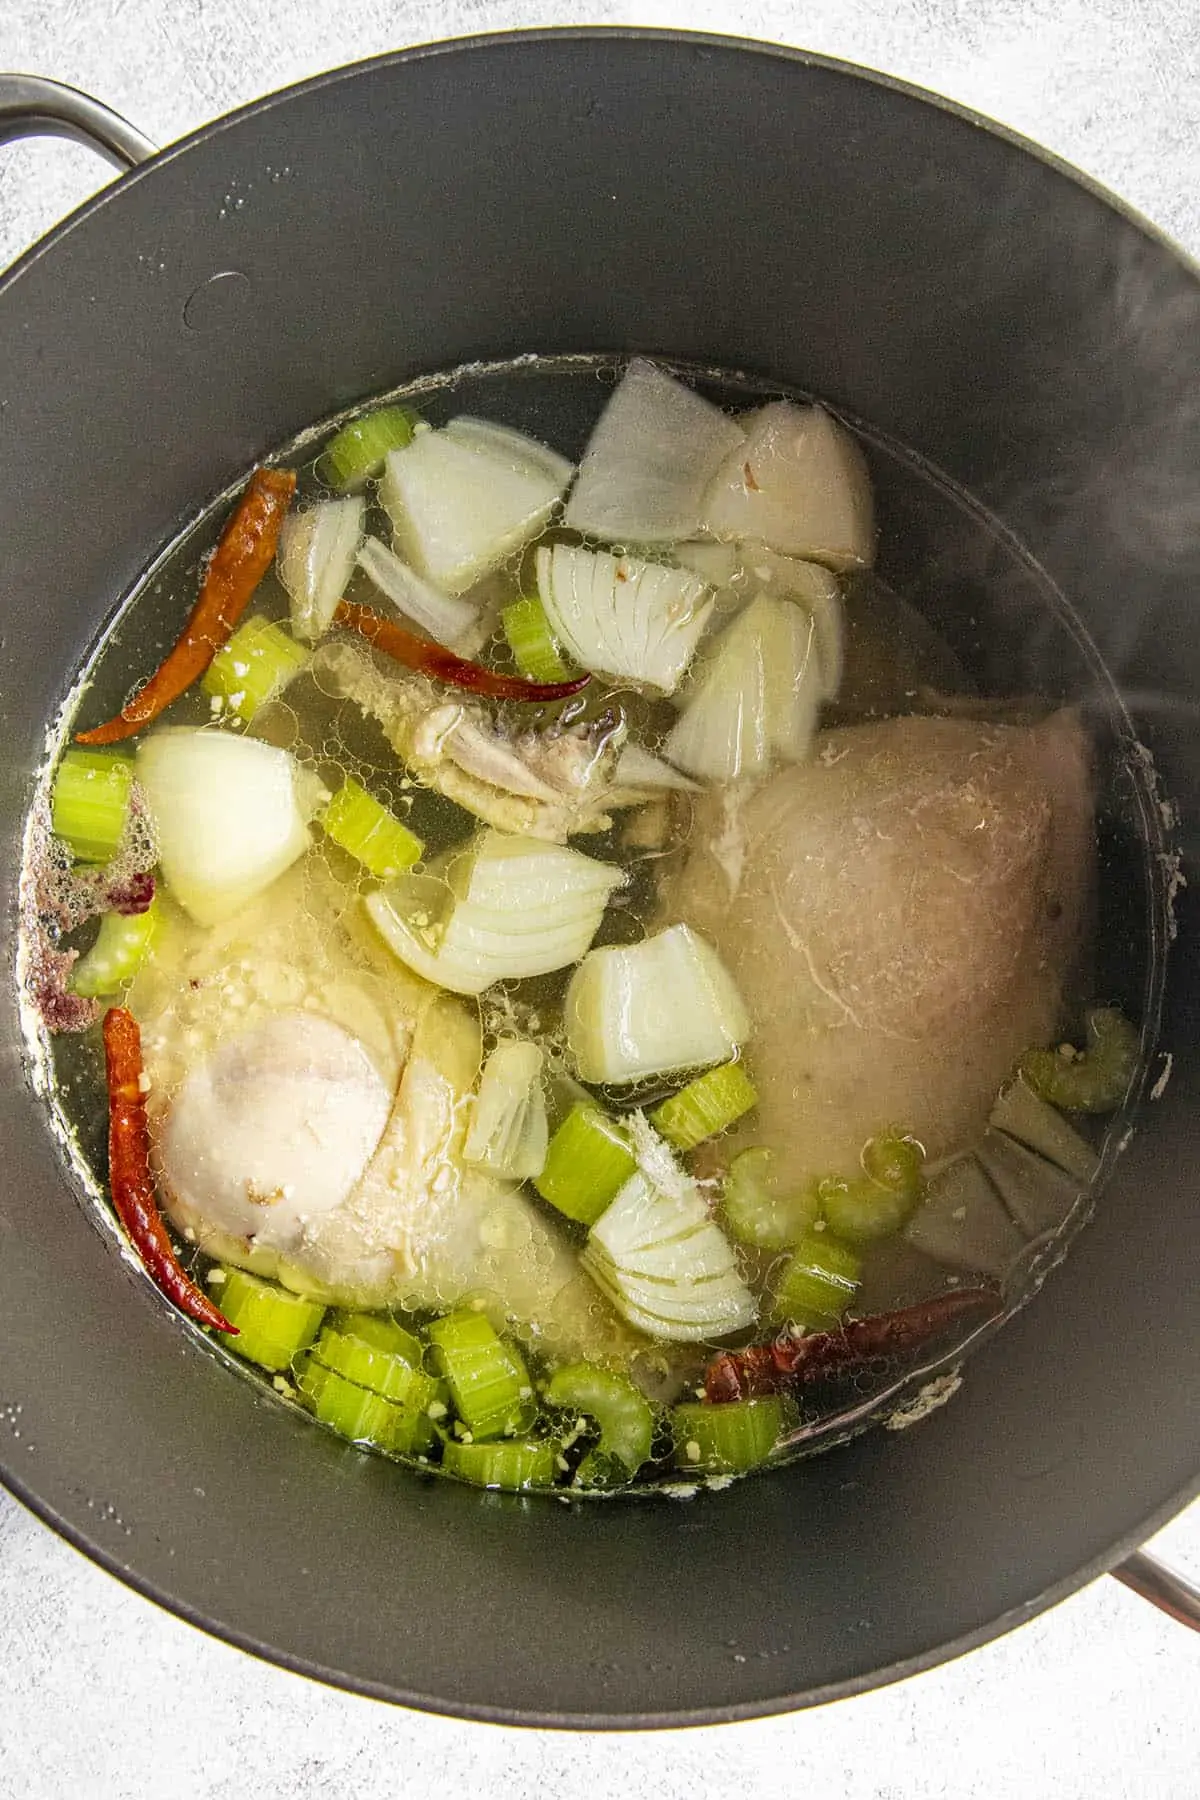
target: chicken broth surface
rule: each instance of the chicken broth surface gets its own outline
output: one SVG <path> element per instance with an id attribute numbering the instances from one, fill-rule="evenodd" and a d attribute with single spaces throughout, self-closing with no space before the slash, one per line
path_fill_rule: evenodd
<path id="1" fill-rule="evenodd" d="M 21 968 L 34 1054 L 74 1164 L 157 1270 L 130 1210 L 138 1176 L 170 1226 L 178 1272 L 154 1278 L 203 1325 L 226 1356 L 331 1429 L 400 1460 L 485 1486 L 595 1494 L 716 1482 L 845 1435 L 954 1362 L 1034 1287 L 1085 1214 L 1106 1147 L 1136 1087 L 1157 972 L 1150 919 L 1150 804 L 1112 685 L 1048 578 L 936 471 L 795 395 L 709 371 L 571 357 L 471 368 L 422 381 L 301 438 L 271 460 L 299 476 L 275 553 L 241 615 L 194 623 L 208 668 L 152 719 L 134 721 L 138 693 L 233 563 L 256 555 L 239 484 L 166 550 L 120 609 L 67 702 L 60 754 L 29 819 Z M 110 719 L 80 762 L 68 733 Z M 140 1062 L 116 1054 L 131 1014 Z"/>

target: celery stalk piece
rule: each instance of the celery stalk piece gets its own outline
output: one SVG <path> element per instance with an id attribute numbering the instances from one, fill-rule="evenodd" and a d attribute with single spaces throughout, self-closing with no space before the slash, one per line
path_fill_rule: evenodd
<path id="1" fill-rule="evenodd" d="M 563 1003 L 567 1045 L 581 1080 L 594 1083 L 621 1083 L 728 1060 L 749 1035 L 750 1021 L 735 985 L 715 950 L 687 925 L 675 925 L 635 944 L 608 946 L 588 952 L 571 978 Z"/>
<path id="2" fill-rule="evenodd" d="M 757 1104 L 757 1093 L 740 1063 L 732 1062 L 708 1071 L 691 1082 L 678 1093 L 659 1105 L 650 1116 L 651 1122 L 676 1150 L 687 1151 L 709 1138 L 726 1130 Z"/>
<path id="3" fill-rule="evenodd" d="M 283 628 L 257 615 L 243 622 L 214 657 L 200 684 L 204 692 L 219 703 L 225 716 L 233 715 L 248 724 L 262 707 L 280 695 L 286 686 L 307 666 L 311 653 L 296 643 Z"/>
<path id="4" fill-rule="evenodd" d="M 125 830 L 131 796 L 134 772 L 131 760 L 119 753 L 71 748 L 64 753 L 56 769 L 51 790 L 51 824 L 53 832 L 67 844 L 76 860 L 97 863 L 107 862 L 117 850 Z"/>
<path id="5" fill-rule="evenodd" d="M 502 609 L 500 617 L 503 631 L 519 671 L 529 679 L 541 682 L 552 683 L 570 679 L 572 671 L 560 652 L 541 601 L 535 595 L 520 598 Z"/>
<path id="6" fill-rule="evenodd" d="M 313 1345 L 311 1354 L 322 1366 L 412 1412 L 425 1413 L 437 1396 L 438 1383 L 432 1376 L 400 1354 L 381 1349 L 353 1336 L 326 1327 Z"/>
<path id="7" fill-rule="evenodd" d="M 115 993 L 136 975 L 152 945 L 160 918 L 160 908 L 156 897 L 146 910 L 138 914 L 105 913 L 101 919 L 98 934 L 93 944 L 72 969 L 69 982 L 72 991 L 84 997 L 92 998 Z"/>
<path id="8" fill-rule="evenodd" d="M 395 1454 L 423 1455 L 431 1446 L 436 1432 L 427 1414 L 396 1405 L 381 1395 L 357 1385 L 310 1357 L 297 1372 L 297 1386 L 313 1408 L 315 1417 L 352 1442 L 369 1443 Z"/>
<path id="9" fill-rule="evenodd" d="M 807 1331 L 833 1330 L 853 1300 L 861 1281 L 861 1261 L 855 1251 L 841 1243 L 828 1232 L 820 1233 L 814 1231 L 802 1240 L 773 1284 L 772 1319 L 778 1323 L 792 1323 Z"/>
<path id="10" fill-rule="evenodd" d="M 1056 1108 L 1034 1091 L 1024 1075 L 1018 1074 L 1002 1091 L 993 1108 L 989 1120 L 990 1125 L 1017 1140 L 1081 1182 L 1090 1183 L 1096 1174 L 1100 1159 L 1093 1147 L 1063 1118 Z"/>
<path id="11" fill-rule="evenodd" d="M 443 1457 L 443 1468 L 450 1474 L 471 1485 L 507 1491 L 552 1487 L 559 1470 L 559 1448 L 553 1441 L 524 1438 L 497 1442 L 462 1442 L 451 1438 L 446 1440 Z"/>
<path id="12" fill-rule="evenodd" d="M 420 859 L 424 848 L 422 840 L 413 833 L 388 809 L 351 778 L 347 778 L 320 815 L 319 822 L 328 837 L 363 865 L 371 875 L 384 880 L 404 872 Z"/>
<path id="13" fill-rule="evenodd" d="M 767 1460 L 789 1425 L 789 1413 L 781 1397 L 768 1396 L 719 1404 L 685 1402 L 672 1409 L 670 1420 L 675 1449 L 674 1460 L 679 1471 L 698 1474 L 741 1474 Z"/>
<path id="14" fill-rule="evenodd" d="M 560 1212 L 579 1223 L 592 1226 L 636 1169 L 636 1159 L 620 1127 L 591 1101 L 574 1104 L 551 1139 L 543 1168 L 533 1181 L 537 1192 Z"/>
<path id="15" fill-rule="evenodd" d="M 311 1344 L 324 1318 L 326 1307 L 235 1267 L 223 1269 L 224 1281 L 212 1284 L 215 1300 L 230 1323 L 237 1327 L 238 1336 L 228 1339 L 228 1346 L 243 1357 L 271 1371 L 282 1371 Z"/>
<path id="16" fill-rule="evenodd" d="M 734 1158 L 724 1182 L 720 1217 L 726 1230 L 739 1242 L 760 1250 L 777 1251 L 793 1246 L 809 1233 L 821 1210 L 816 1184 L 781 1194 L 774 1176 L 775 1153 L 766 1146 L 752 1146 Z"/>
<path id="17" fill-rule="evenodd" d="M 398 1356 L 416 1368 L 424 1366 L 424 1347 L 418 1338 L 389 1315 L 376 1313 L 340 1312 L 333 1315 L 328 1322 L 329 1328 L 343 1336 L 357 1340 L 374 1348 Z"/>
<path id="18" fill-rule="evenodd" d="M 431 1322 L 427 1334 L 438 1355 L 442 1374 L 448 1382 L 456 1410 L 471 1438 L 481 1440 L 516 1435 L 531 1426 L 536 1411 L 531 1380 L 521 1356 L 500 1338 L 482 1312 L 460 1311 Z"/>
<path id="19" fill-rule="evenodd" d="M 1020 1071 L 1034 1092 L 1047 1103 L 1063 1110 L 1090 1113 L 1111 1113 L 1122 1103 L 1136 1073 L 1140 1040 L 1138 1030 L 1115 1008 L 1090 1009 L 1086 1018 L 1086 1050 L 1070 1052 L 1032 1049 L 1021 1058 Z"/>
<path id="20" fill-rule="evenodd" d="M 653 1433 L 653 1412 L 647 1400 L 627 1377 L 593 1363 L 579 1362 L 556 1368 L 545 1388 L 545 1399 L 549 1405 L 592 1417 L 599 1428 L 599 1440 L 583 1459 L 576 1476 L 577 1485 L 608 1486 L 611 1461 L 619 1462 L 624 1479 L 631 1478 L 650 1455 Z"/>
<path id="21" fill-rule="evenodd" d="M 463 1153 L 465 1161 L 504 1179 L 521 1180 L 540 1175 L 547 1156 L 548 1130 L 546 1103 L 542 1083 L 543 1053 L 537 1045 L 527 1041 L 509 1040 L 499 1043 L 484 1066 Z"/>
<path id="22" fill-rule="evenodd" d="M 411 443 L 420 415 L 406 407 L 394 405 L 374 409 L 350 421 L 339 430 L 327 445 L 320 462 L 320 472 L 334 487 L 344 490 L 357 488 L 381 471 L 386 455 Z"/>
<path id="23" fill-rule="evenodd" d="M 974 1156 L 1000 1196 L 1009 1214 L 1028 1239 L 1058 1230 L 1066 1221 L 1087 1185 L 1004 1133 L 988 1127 L 976 1147 Z"/>
<path id="24" fill-rule="evenodd" d="M 863 1151 L 863 1177 L 850 1181 L 837 1177 L 822 1179 L 817 1185 L 822 1213 L 832 1233 L 848 1243 L 861 1244 L 896 1234 L 907 1221 L 921 1199 L 923 1154 L 916 1141 L 896 1133 L 884 1133 L 870 1140 Z"/>
<path id="25" fill-rule="evenodd" d="M 1026 1240 L 1014 1223 L 993 1184 L 974 1153 L 968 1153 L 941 1167 L 929 1182 L 924 1199 L 904 1229 L 904 1241 L 925 1256 L 956 1269 L 989 1275 L 1002 1281 L 1025 1247 Z"/>

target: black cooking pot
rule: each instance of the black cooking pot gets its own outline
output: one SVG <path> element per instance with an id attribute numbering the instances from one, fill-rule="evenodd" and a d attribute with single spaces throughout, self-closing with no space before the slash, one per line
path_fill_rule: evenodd
<path id="1" fill-rule="evenodd" d="M 747 370 L 817 391 L 928 459 L 996 512 L 1070 598 L 1122 687 L 1140 738 L 1187 816 L 1200 796 L 1200 282 L 1179 253 L 1109 197 L 1017 140 L 901 85 L 798 53 L 683 35 L 591 30 L 494 38 L 412 51 L 313 81 L 210 126 L 109 189 L 30 253 L 0 285 L 0 641 L 6 966 L 11 966 L 20 832 L 47 721 L 117 598 L 188 516 L 305 423 L 422 371 L 525 352 L 646 351 Z M 230 1373 L 135 1270 L 75 1191 L 24 1070 L 15 991 L 0 983 L 0 1032 L 9 1068 L 0 1098 L 0 1472 L 13 1491 L 99 1562 L 192 1621 L 299 1670 L 408 1704 L 504 1720 L 610 1726 L 740 1718 L 854 1692 L 927 1665 L 1006 1629 L 1112 1565 L 1200 1489 L 1200 1179 L 1197 1174 L 1200 975 L 1193 918 L 1182 894 L 1160 1040 L 1173 1059 L 1169 1084 L 1119 1158 L 1094 1223 L 1036 1300 L 968 1364 L 965 1392 L 914 1431 L 873 1433 L 835 1452 L 690 1503 L 559 1504 L 477 1494 L 345 1448 Z M 31 128 L 100 130 L 115 157 L 137 158 L 138 134 L 37 84 L 6 90 L 0 136 Z M 1141 908 L 1152 931 L 1165 883 L 1151 859 Z"/>

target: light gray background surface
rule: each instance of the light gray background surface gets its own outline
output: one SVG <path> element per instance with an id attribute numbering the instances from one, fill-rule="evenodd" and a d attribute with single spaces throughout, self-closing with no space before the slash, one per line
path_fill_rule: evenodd
<path id="1" fill-rule="evenodd" d="M 759 1793 L 843 1800 L 1200 1800 L 1200 1641 L 1107 1579 L 987 1649 L 882 1692 L 788 1719 L 647 1737 L 568 1737 L 427 1718 L 317 1687 L 203 1637 L 101 1574 L 0 1492 L 0 1800 L 158 1800 L 288 1800 L 476 1795 L 505 1800 L 552 1794 L 556 1800 L 725 1800 Z M 789 42 L 887 70 L 980 108 L 1091 171 L 1200 253 L 1200 11 L 1193 0 L 753 0 L 643 0 L 639 6 L 508 0 L 137 0 L 0 0 L 0 66 L 50 75 L 94 92 L 163 144 L 235 105 L 319 70 L 408 43 L 518 25 L 584 22 L 684 25 Z M 82 149 L 46 143 L 0 150 L 0 267 L 93 190 L 98 167 Z M 1164 1532 L 1155 1547 L 1200 1579 L 1200 1505 Z"/>

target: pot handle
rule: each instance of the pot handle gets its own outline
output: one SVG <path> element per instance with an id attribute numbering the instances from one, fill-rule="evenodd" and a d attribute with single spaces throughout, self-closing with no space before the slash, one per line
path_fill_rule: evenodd
<path id="1" fill-rule="evenodd" d="M 156 154 L 157 147 L 126 120 L 81 91 L 39 76 L 0 73 L 0 144 L 35 136 L 58 136 L 84 144 L 120 170 L 130 170 Z"/>
<path id="2" fill-rule="evenodd" d="M 1184 1577 L 1143 1551 L 1137 1551 L 1110 1571 L 1113 1576 L 1180 1623 L 1200 1632 L 1200 1590 Z"/>

